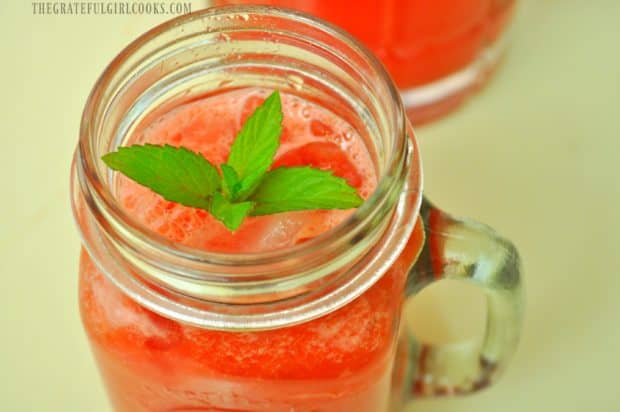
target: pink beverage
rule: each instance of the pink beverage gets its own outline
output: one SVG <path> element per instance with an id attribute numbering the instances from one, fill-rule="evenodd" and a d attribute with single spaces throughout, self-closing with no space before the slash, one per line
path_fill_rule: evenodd
<path id="1" fill-rule="evenodd" d="M 387 410 L 395 333 L 401 301 L 405 272 L 396 265 L 376 284 L 352 303 L 323 317 L 300 325 L 268 331 L 237 333 L 201 329 L 166 319 L 146 309 L 123 294 L 98 271 L 87 254 L 83 252 L 80 267 L 80 300 L 82 317 L 115 409 L 122 412 L 161 411 L 202 411 L 339 412 L 344 411 L 375 412 Z M 261 251 L 292 246 L 322 233 L 338 224 L 353 211 L 314 211 L 294 212 L 247 219 L 238 231 L 232 233 L 206 212 L 169 202 L 140 185 L 123 177 L 119 192 L 122 206 L 145 226 L 174 242 L 205 250 L 232 253 Z M 284 116 L 281 143 L 274 166 L 308 164 L 330 170 L 347 179 L 365 198 L 375 189 L 377 178 L 364 142 L 350 124 L 326 109 L 290 94 L 281 94 Z M 204 154 L 214 165 L 225 162 L 233 139 L 247 117 L 267 95 L 267 90 L 252 88 L 227 92 L 191 102 L 175 108 L 154 121 L 130 142 L 181 145 Z M 417 253 L 420 238 L 410 244 L 411 253 Z"/>

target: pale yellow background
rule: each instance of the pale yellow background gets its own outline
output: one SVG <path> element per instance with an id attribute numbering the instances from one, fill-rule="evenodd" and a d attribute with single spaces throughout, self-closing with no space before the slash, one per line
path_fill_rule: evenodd
<path id="1" fill-rule="evenodd" d="M 503 67 L 486 90 L 448 119 L 418 130 L 425 165 L 427 194 L 449 211 L 485 221 L 516 242 L 522 254 L 528 293 L 527 313 L 523 340 L 510 368 L 496 387 L 469 398 L 419 402 L 414 409 L 421 412 L 570 411 L 614 412 L 620 410 L 620 218 L 620 164 L 620 2 L 616 0 L 523 0 L 517 17 L 513 45 Z M 0 334 L 0 411 L 109 411 L 78 317 L 76 295 L 76 271 L 79 243 L 70 214 L 68 188 L 69 167 L 83 104 L 90 88 L 108 61 L 132 38 L 163 18 L 159 16 L 33 16 L 31 2 L 0 1 L 0 208 Z M 440 327 L 422 332 L 437 339 L 455 333 L 440 333 L 455 324 L 457 334 L 471 334 L 474 329 L 459 324 L 476 324 L 480 310 L 455 310 L 454 301 L 481 308 L 476 294 L 468 293 L 459 299 L 452 288 L 437 288 L 420 301 L 416 311 L 443 308 L 432 320 Z M 444 319 L 461 311 L 467 315 L 463 322 Z"/>

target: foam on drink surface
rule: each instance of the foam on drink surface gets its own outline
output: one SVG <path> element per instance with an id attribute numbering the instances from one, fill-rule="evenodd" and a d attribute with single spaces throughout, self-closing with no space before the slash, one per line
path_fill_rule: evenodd
<path id="1" fill-rule="evenodd" d="M 222 252 L 255 252 L 292 246 L 326 231 L 341 223 L 352 211 L 333 210 L 327 211 L 303 211 L 248 218 L 236 232 L 232 233 L 205 211 L 187 207 L 167 201 L 148 189 L 126 178 L 121 177 L 120 194 L 121 203 L 132 216 L 152 230 L 175 242 L 191 247 Z M 202 154 L 216 166 L 226 162 L 233 140 L 247 118 L 269 94 L 267 90 L 251 88 L 233 91 L 209 97 L 180 106 L 163 115 L 148 126 L 129 143 L 169 144 L 175 146 L 183 146 Z M 340 157 L 331 159 L 336 171 L 343 166 L 355 168 L 352 172 L 359 176 L 358 191 L 362 197 L 368 197 L 376 185 L 376 177 L 368 151 L 361 137 L 347 122 L 326 109 L 293 95 L 282 93 L 281 97 L 284 116 L 280 146 L 276 155 L 276 162 L 288 153 L 301 150 L 310 143 L 330 143 L 341 151 L 338 156 L 344 155 L 344 161 Z M 316 156 L 325 156 L 318 147 Z M 322 159 L 323 164 L 330 159 Z"/>

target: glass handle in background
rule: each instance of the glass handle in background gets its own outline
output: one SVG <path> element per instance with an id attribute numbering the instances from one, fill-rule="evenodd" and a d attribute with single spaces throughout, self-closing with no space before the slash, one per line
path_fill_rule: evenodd
<path id="1" fill-rule="evenodd" d="M 487 301 L 487 323 L 482 345 L 478 341 L 441 345 L 429 345 L 418 342 L 411 334 L 403 337 L 408 361 L 408 370 L 403 387 L 406 399 L 471 393 L 490 385 L 501 373 L 515 349 L 521 332 L 523 305 L 523 293 L 520 272 L 520 259 L 514 246 L 508 241 L 500 237 L 490 228 L 479 223 L 451 218 L 424 198 L 421 210 L 426 236 L 423 249 L 416 263 L 410 271 L 407 283 L 407 295 L 411 297 L 431 283 L 443 279 L 455 279 L 472 283 L 482 289 Z"/>

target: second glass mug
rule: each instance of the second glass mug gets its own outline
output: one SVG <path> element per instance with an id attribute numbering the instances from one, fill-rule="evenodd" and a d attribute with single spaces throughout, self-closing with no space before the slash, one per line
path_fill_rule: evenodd
<path id="1" fill-rule="evenodd" d="M 516 248 L 486 226 L 449 217 L 422 197 L 422 176 L 418 148 L 397 91 L 381 64 L 362 46 L 349 36 L 306 15 L 262 7 L 227 8 L 223 7 L 183 16 L 157 27 L 133 42 L 110 64 L 96 84 L 85 106 L 72 174 L 72 203 L 83 243 L 80 265 L 80 307 L 82 319 L 110 398 L 116 411 L 266 411 L 275 412 L 398 411 L 412 398 L 472 392 L 491 384 L 504 368 L 519 338 L 522 312 L 522 290 Z M 297 246 L 253 254 L 224 254 L 189 248 L 153 232 L 128 215 L 116 197 L 119 177 L 105 168 L 99 157 L 123 144 L 160 113 L 203 97 L 249 87 L 276 89 L 325 107 L 350 123 L 366 142 L 379 178 L 376 191 L 342 225 Z M 418 342 L 400 320 L 403 301 L 434 281 L 449 278 L 470 282 L 485 291 L 488 311 L 486 335 L 481 347 L 424 345 Z"/>
<path id="2" fill-rule="evenodd" d="M 484 84 L 499 62 L 508 43 L 507 29 L 515 9 L 515 0 L 358 0 L 354 2 L 347 0 L 215 0 L 213 4 L 258 4 L 289 8 L 309 13 L 344 28 L 372 50 L 383 63 L 399 88 L 408 114 L 416 125 L 432 120 L 447 113 L 458 106 L 465 98 Z"/>

